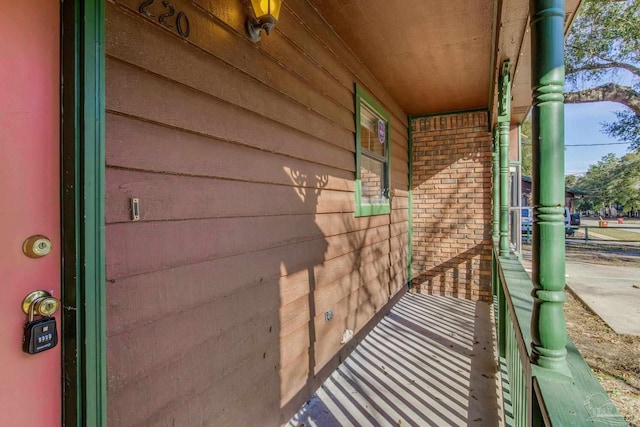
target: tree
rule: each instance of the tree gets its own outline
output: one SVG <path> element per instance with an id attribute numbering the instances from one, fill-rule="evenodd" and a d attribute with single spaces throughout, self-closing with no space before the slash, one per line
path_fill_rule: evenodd
<path id="1" fill-rule="evenodd" d="M 611 101 L 625 106 L 629 109 L 618 114 L 616 122 L 603 125 L 604 132 L 624 142 L 628 142 L 633 150 L 640 151 L 640 2 L 636 0 L 584 0 L 565 43 L 565 61 L 568 90 L 565 94 L 565 103 L 577 103 Z M 632 82 L 630 86 L 618 82 L 625 80 Z"/>
<path id="2" fill-rule="evenodd" d="M 531 116 L 529 115 L 526 120 L 522 123 L 520 132 L 521 140 L 521 172 L 523 176 L 532 177 L 532 162 L 531 121 Z"/>
<path id="3" fill-rule="evenodd" d="M 579 178 L 575 175 L 566 175 L 565 178 L 565 188 L 570 189 L 570 188 L 574 188 L 577 183 Z"/>
<path id="4" fill-rule="evenodd" d="M 640 153 L 634 153 L 625 155 L 621 158 L 611 184 L 612 188 L 612 194 L 614 201 L 617 205 L 622 205 L 626 211 L 637 208 L 640 204 Z"/>
<path id="5" fill-rule="evenodd" d="M 619 158 L 612 154 L 605 155 L 596 165 L 591 165 L 585 175 L 577 180 L 575 184 L 576 189 L 586 193 L 585 197 L 577 201 L 576 205 L 579 210 L 599 210 L 605 207 L 623 205 L 626 210 L 637 208 L 640 204 L 640 153 L 631 153 Z"/>

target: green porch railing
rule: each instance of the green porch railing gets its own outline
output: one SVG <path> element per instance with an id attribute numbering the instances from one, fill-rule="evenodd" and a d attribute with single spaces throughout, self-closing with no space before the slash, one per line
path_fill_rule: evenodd
<path id="1" fill-rule="evenodd" d="M 572 376 L 572 380 L 535 365 L 531 361 L 531 335 L 530 328 L 532 315 L 533 299 L 531 295 L 533 284 L 524 267 L 514 253 L 500 258 L 496 241 L 493 252 L 493 284 L 499 357 L 506 370 L 509 393 L 504 407 L 510 409 L 505 416 L 507 424 L 519 427 L 540 426 L 623 426 L 627 425 L 590 369 L 572 342 L 567 340 L 567 360 Z"/>

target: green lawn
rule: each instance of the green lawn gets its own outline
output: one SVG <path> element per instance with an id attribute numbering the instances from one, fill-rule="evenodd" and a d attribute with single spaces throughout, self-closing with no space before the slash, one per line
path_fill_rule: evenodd
<path id="1" fill-rule="evenodd" d="M 630 241 L 640 241 L 640 233 L 619 228 L 595 228 L 589 227 L 590 239 L 592 232 L 612 238 L 617 240 Z M 597 238 L 595 235 L 594 237 L 596 240 Z"/>

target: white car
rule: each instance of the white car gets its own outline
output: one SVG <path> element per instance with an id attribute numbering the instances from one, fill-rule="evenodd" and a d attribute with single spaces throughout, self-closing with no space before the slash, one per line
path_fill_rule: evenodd
<path id="1" fill-rule="evenodd" d="M 532 231 L 533 219 L 533 207 L 528 206 L 526 207 L 521 207 L 521 231 L 523 235 L 530 235 Z M 576 231 L 570 227 L 570 220 L 571 216 L 570 211 L 568 207 L 564 207 L 564 218 L 565 230 L 566 234 L 571 235 Z"/>

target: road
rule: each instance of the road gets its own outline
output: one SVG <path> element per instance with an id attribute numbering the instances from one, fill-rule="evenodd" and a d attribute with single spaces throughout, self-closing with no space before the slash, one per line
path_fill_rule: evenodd
<path id="1" fill-rule="evenodd" d="M 615 266 L 567 260 L 566 265 L 566 278 L 567 286 L 587 305 L 615 331 L 620 334 L 640 336 L 640 268 L 624 266 Z"/>
<path id="2" fill-rule="evenodd" d="M 637 249 L 638 244 L 631 244 L 627 246 L 616 243 L 618 251 L 608 251 L 593 250 L 593 247 L 603 246 L 606 242 L 597 243 L 591 240 L 588 245 L 582 249 L 586 256 L 580 260 L 568 255 L 565 265 L 567 286 L 594 312 L 610 326 L 616 333 L 640 336 L 640 253 Z M 610 257 L 622 257 L 626 259 L 625 265 L 612 265 L 596 255 L 600 252 Z M 523 262 L 527 271 L 531 272 L 531 245 L 524 245 L 523 250 Z M 594 262 L 599 258 L 600 263 Z"/>

